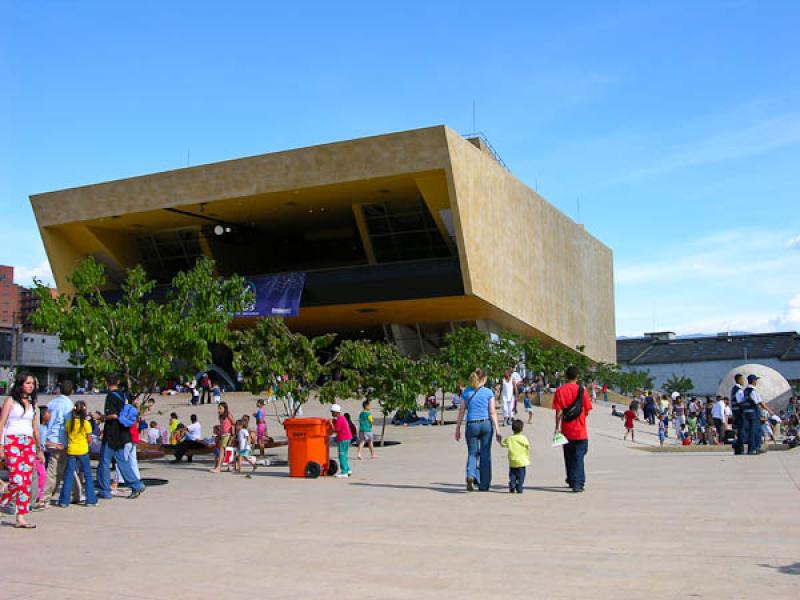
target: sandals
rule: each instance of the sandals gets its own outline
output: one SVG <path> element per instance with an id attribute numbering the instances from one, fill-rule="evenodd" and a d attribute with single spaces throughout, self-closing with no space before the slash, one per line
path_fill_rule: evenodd
<path id="1" fill-rule="evenodd" d="M 26 523 L 24 524 L 16 524 L 15 523 L 14 528 L 23 529 L 33 529 L 37 528 L 37 524 Z"/>

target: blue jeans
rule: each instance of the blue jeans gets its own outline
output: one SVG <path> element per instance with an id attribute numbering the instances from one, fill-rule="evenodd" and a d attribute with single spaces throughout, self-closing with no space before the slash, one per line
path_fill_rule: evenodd
<path id="1" fill-rule="evenodd" d="M 124 480 L 133 490 L 140 491 L 145 487 L 139 478 L 134 473 L 130 463 L 125 456 L 124 447 L 117 450 L 112 449 L 104 443 L 101 447 L 100 458 L 97 468 L 97 485 L 98 495 L 102 498 L 111 499 L 110 473 L 110 465 L 112 458 L 115 459 Z"/>
<path id="2" fill-rule="evenodd" d="M 509 467 L 509 488 L 511 492 L 522 493 L 526 475 L 526 467 Z"/>
<path id="3" fill-rule="evenodd" d="M 70 501 L 75 472 L 78 467 L 83 474 L 85 479 L 86 505 L 93 505 L 97 503 L 92 474 L 89 453 L 82 455 L 69 455 L 67 459 L 67 464 L 64 476 L 63 484 L 58 503 L 62 505 L 68 505 Z"/>
<path id="4" fill-rule="evenodd" d="M 478 423 L 467 423 L 465 436 L 468 448 L 468 456 L 466 466 L 466 477 L 475 479 L 479 489 L 485 491 L 490 488 L 492 474 L 491 469 L 491 450 L 493 434 L 493 425 L 489 419 Z"/>
<path id="5" fill-rule="evenodd" d="M 566 477 L 567 485 L 574 489 L 582 489 L 585 485 L 585 479 L 584 458 L 588 450 L 588 439 L 586 440 L 572 440 L 562 446 L 566 471 Z"/>
<path id="6" fill-rule="evenodd" d="M 748 447 L 748 452 L 752 453 L 756 451 L 760 448 L 763 436 L 763 429 L 760 420 L 760 415 L 758 410 L 747 410 L 743 411 L 744 427 L 744 436 L 747 441 Z"/>

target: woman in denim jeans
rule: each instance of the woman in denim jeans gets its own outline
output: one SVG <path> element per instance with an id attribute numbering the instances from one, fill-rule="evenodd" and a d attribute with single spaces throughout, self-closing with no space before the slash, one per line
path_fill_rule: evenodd
<path id="1" fill-rule="evenodd" d="M 466 466 L 466 485 L 468 491 L 474 491 L 476 484 L 479 491 L 488 491 L 491 483 L 491 449 L 493 432 L 498 442 L 502 441 L 502 436 L 498 432 L 497 418 L 493 392 L 485 386 L 487 378 L 483 370 L 478 368 L 470 376 L 469 381 L 470 385 L 463 392 L 460 403 L 455 434 L 455 441 L 461 441 L 461 424 L 466 412 L 466 439 L 468 450 L 468 454 Z"/>

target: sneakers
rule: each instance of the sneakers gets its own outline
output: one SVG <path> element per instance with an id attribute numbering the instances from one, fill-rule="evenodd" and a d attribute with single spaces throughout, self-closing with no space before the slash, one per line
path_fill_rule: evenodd
<path id="1" fill-rule="evenodd" d="M 334 475 L 336 476 L 334 477 L 342 479 L 347 478 L 351 475 L 348 473 L 344 473 L 340 472 Z"/>
<path id="2" fill-rule="evenodd" d="M 128 497 L 128 499 L 136 499 L 142 495 L 146 489 L 144 486 L 143 488 L 142 488 L 138 490 L 133 490 L 131 493 Z"/>
<path id="3" fill-rule="evenodd" d="M 475 479 L 472 477 L 468 477 L 466 480 L 466 488 L 468 492 L 472 492 L 475 491 Z"/>

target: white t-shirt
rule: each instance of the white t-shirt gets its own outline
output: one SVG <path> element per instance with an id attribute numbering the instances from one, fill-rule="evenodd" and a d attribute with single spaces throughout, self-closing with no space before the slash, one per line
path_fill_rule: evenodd
<path id="1" fill-rule="evenodd" d="M 196 422 L 191 424 L 187 427 L 187 432 L 186 439 L 192 441 L 200 441 L 203 439 L 202 434 L 202 428 L 200 422 Z"/>
<path id="2" fill-rule="evenodd" d="M 250 450 L 250 438 L 249 431 L 245 429 L 241 429 L 238 434 L 239 450 L 244 451 Z"/>
<path id="3" fill-rule="evenodd" d="M 501 395 L 503 402 L 513 402 L 515 393 L 514 395 L 515 386 L 521 381 L 521 377 L 515 370 L 507 380 L 503 377 Z"/>
<path id="4" fill-rule="evenodd" d="M 725 413 L 725 407 L 724 402 L 721 400 L 714 403 L 712 410 L 712 418 L 723 420 L 724 419 Z"/>
<path id="5" fill-rule="evenodd" d="M 147 442 L 152 445 L 159 445 L 161 441 L 161 433 L 159 429 L 152 427 L 147 430 Z"/>

